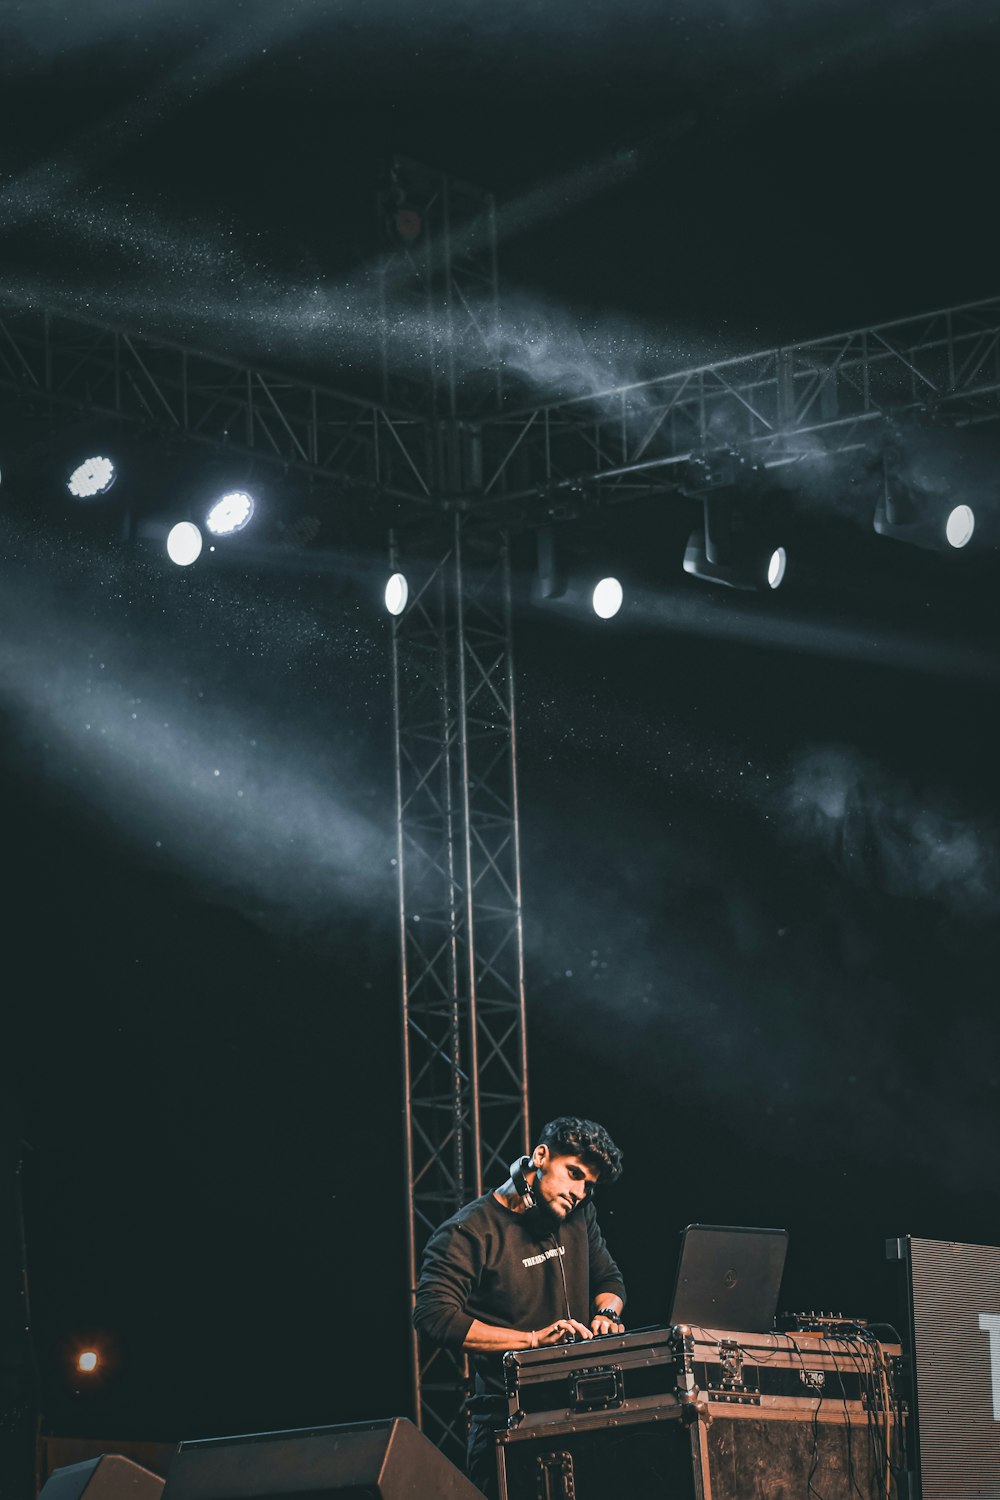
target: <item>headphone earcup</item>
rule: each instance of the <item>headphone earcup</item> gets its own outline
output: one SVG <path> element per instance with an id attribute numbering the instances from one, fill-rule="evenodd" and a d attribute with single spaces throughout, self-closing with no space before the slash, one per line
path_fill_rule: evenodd
<path id="1" fill-rule="evenodd" d="M 526 1173 L 534 1169 L 534 1165 L 530 1156 L 524 1155 L 510 1166 L 510 1175 L 516 1191 L 523 1196 L 530 1193 L 526 1178 Z"/>

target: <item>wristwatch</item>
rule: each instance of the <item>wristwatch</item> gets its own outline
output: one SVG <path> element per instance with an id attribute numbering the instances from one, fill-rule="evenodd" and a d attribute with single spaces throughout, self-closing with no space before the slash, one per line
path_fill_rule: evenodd
<path id="1" fill-rule="evenodd" d="M 621 1313 L 617 1312 L 610 1308 L 597 1308 L 594 1315 L 604 1317 L 620 1326 L 625 1327 Z"/>

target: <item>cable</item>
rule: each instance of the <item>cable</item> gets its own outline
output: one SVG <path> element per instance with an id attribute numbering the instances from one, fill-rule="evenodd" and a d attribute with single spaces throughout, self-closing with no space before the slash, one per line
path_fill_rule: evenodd
<path id="1" fill-rule="evenodd" d="M 561 1276 L 567 1321 L 573 1322 L 568 1291 L 567 1279 L 563 1262 L 564 1258 L 559 1230 L 555 1229 L 551 1236 L 557 1252 L 556 1257 Z"/>
<path id="2" fill-rule="evenodd" d="M 813 1448 L 807 1482 L 807 1493 L 816 1496 L 818 1500 L 826 1500 L 815 1486 L 813 1480 L 819 1465 L 819 1415 L 825 1395 L 821 1389 L 816 1401 L 811 1420 Z M 789 1334 L 787 1337 L 800 1362 L 806 1388 L 809 1389 L 808 1372 L 803 1352 L 793 1336 Z"/>

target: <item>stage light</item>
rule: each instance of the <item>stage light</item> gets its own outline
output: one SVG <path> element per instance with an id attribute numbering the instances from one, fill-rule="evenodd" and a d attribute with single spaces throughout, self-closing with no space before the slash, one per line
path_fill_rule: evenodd
<path id="1" fill-rule="evenodd" d="M 754 592 L 776 591 L 785 580 L 788 564 L 787 549 L 770 538 L 759 507 L 754 498 L 728 492 L 720 492 L 705 497 L 705 521 L 690 534 L 683 560 L 684 570 L 698 579 L 738 590 Z"/>
<path id="2" fill-rule="evenodd" d="M 931 551 L 960 550 L 969 544 L 975 530 L 975 516 L 971 507 L 963 503 L 946 510 L 937 499 L 906 488 L 892 477 L 885 482 L 877 500 L 873 520 L 873 527 L 877 534 Z"/>
<path id="3" fill-rule="evenodd" d="M 67 481 L 68 492 L 76 498 L 93 498 L 106 494 L 113 484 L 116 476 L 115 466 L 109 458 L 99 455 L 88 458 L 74 469 Z"/>
<path id="4" fill-rule="evenodd" d="M 217 500 L 211 508 L 206 519 L 206 527 L 213 535 L 220 536 L 232 535 L 241 531 L 247 526 L 254 513 L 254 499 L 248 492 L 236 490 L 225 494 Z"/>
<path id="5" fill-rule="evenodd" d="M 767 471 L 737 450 L 725 450 L 688 463 L 684 483 L 685 493 L 702 500 L 703 520 L 689 537 L 683 560 L 684 571 L 701 580 L 744 591 L 765 592 L 778 590 L 787 575 L 788 553 L 778 540 L 788 525 L 786 497 L 768 481 Z"/>
<path id="6" fill-rule="evenodd" d="M 166 541 L 167 554 L 177 566 L 187 566 L 195 562 L 201 553 L 203 544 L 201 532 L 193 522 L 183 521 L 174 525 L 169 532 Z"/>
<path id="7" fill-rule="evenodd" d="M 407 605 L 409 591 L 407 580 L 402 573 L 397 572 L 390 577 L 385 588 L 385 607 L 392 616 L 400 616 Z"/>
<path id="8" fill-rule="evenodd" d="M 931 551 L 946 552 L 950 549 L 959 550 L 970 544 L 975 528 L 975 513 L 968 503 L 955 504 L 947 496 L 948 487 L 932 467 L 932 457 L 927 459 L 925 467 L 914 459 L 907 461 L 906 450 L 900 446 L 900 440 L 888 446 L 882 457 L 880 486 L 876 498 L 872 524 L 877 534 Z M 909 442 L 917 440 L 910 434 Z"/>
<path id="9" fill-rule="evenodd" d="M 951 511 L 947 519 L 945 530 L 947 542 L 954 548 L 958 549 L 964 547 L 971 539 L 975 525 L 975 518 L 971 507 L 965 504 L 960 504 Z"/>
<path id="10" fill-rule="evenodd" d="M 609 619 L 615 616 L 621 608 L 624 596 L 622 586 L 618 579 L 610 576 L 599 581 L 593 591 L 592 604 L 595 613 L 602 619 Z"/>
<path id="11" fill-rule="evenodd" d="M 77 1368 L 84 1373 L 92 1373 L 97 1370 L 99 1363 L 99 1357 L 96 1351 L 88 1350 L 80 1353 L 77 1360 Z"/>

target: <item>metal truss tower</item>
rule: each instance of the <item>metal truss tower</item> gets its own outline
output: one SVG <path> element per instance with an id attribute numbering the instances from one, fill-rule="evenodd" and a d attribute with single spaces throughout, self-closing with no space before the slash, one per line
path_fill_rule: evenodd
<path id="1" fill-rule="evenodd" d="M 469 519 L 482 486 L 482 423 L 497 415 L 503 398 L 498 359 L 499 312 L 495 209 L 490 194 L 406 158 L 395 158 L 379 201 L 381 253 L 377 263 L 384 401 L 425 422 L 427 469 L 434 474 L 438 515 L 407 531 L 409 555 L 393 540 L 393 568 L 404 567 L 416 595 L 393 627 L 393 657 L 405 1111 L 408 1268 L 413 1289 L 428 1234 L 461 1205 L 504 1179 L 511 1159 L 524 1151 L 529 1133 L 509 561 L 503 529 L 478 527 Z M 411 1354 L 417 1421 L 459 1463 L 466 1443 L 461 1401 L 468 1388 L 468 1362 L 462 1356 L 423 1347 L 412 1334 Z"/>
<path id="2" fill-rule="evenodd" d="M 398 830 L 397 835 L 408 1200 L 407 1243 L 410 1284 L 415 1287 L 422 1249 L 432 1229 L 464 1203 L 505 1179 L 509 1163 L 528 1143 L 524 969 L 516 758 L 515 690 L 511 651 L 510 578 L 506 538 L 492 530 L 477 536 L 470 522 L 457 515 L 435 552 L 404 557 L 398 542 L 393 543 L 393 566 L 404 566 L 415 594 L 392 628 Z M 466 1440 L 460 1402 L 467 1389 L 468 1361 L 447 1351 L 427 1348 L 412 1334 L 411 1359 L 419 1425 L 458 1463 Z"/>
<path id="3" fill-rule="evenodd" d="M 454 420 L 500 405 L 501 383 L 498 355 L 499 295 L 495 202 L 487 191 L 399 155 L 391 163 L 387 182 L 379 197 L 379 255 L 376 267 L 382 359 L 383 401 L 431 417 Z M 451 488 L 462 487 L 457 475 L 446 475 Z"/>

